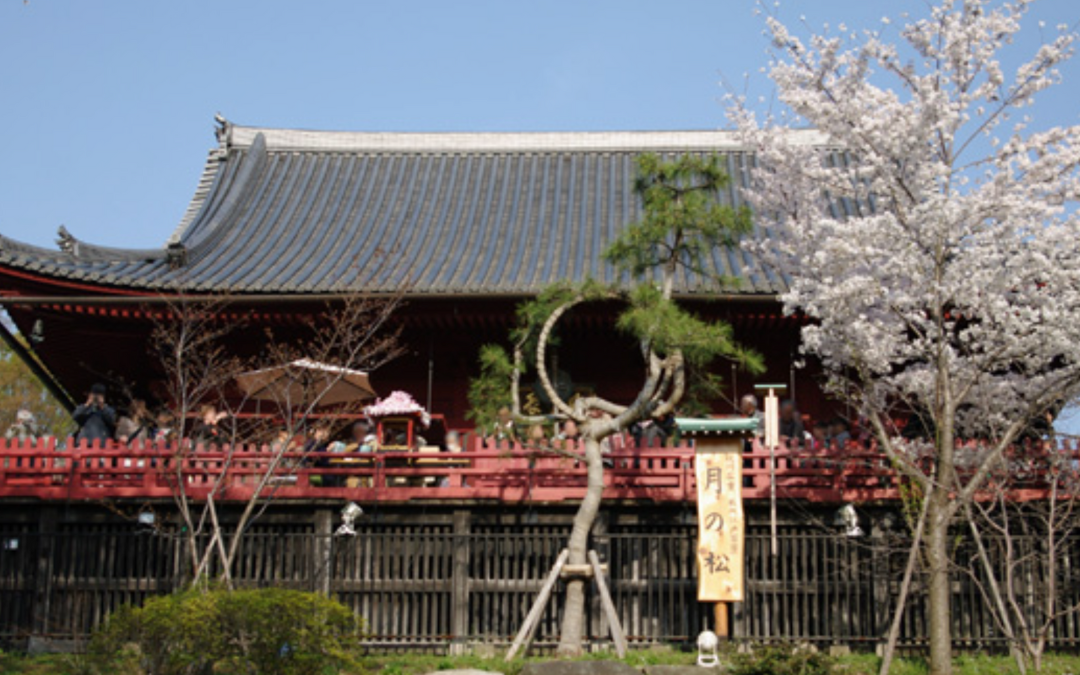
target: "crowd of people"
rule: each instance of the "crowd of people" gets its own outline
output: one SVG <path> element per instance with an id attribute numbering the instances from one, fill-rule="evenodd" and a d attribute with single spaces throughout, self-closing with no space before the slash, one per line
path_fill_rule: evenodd
<path id="1" fill-rule="evenodd" d="M 144 399 L 132 398 L 118 410 L 108 400 L 106 386 L 95 383 L 89 390 L 86 400 L 73 411 L 72 416 L 78 428 L 73 438 L 78 442 L 172 442 L 181 432 L 195 444 L 221 446 L 235 438 L 228 414 L 209 404 L 200 406 L 194 419 L 181 426 L 167 407 L 151 410 Z M 792 447 L 815 452 L 843 449 L 851 443 L 869 444 L 870 435 L 865 425 L 853 425 L 843 417 L 812 421 L 800 413 L 793 400 L 783 400 L 779 406 L 779 434 L 781 442 Z M 372 423 L 360 419 L 344 429 L 317 422 L 306 434 L 291 434 L 283 429 L 272 432 L 269 441 L 272 448 L 309 453 L 374 452 L 387 443 L 400 449 L 401 443 L 376 438 Z M 505 442 L 518 443 L 535 448 L 562 449 L 575 446 L 582 438 L 578 423 L 571 419 L 540 424 L 519 425 L 509 407 L 502 407 L 490 428 L 478 431 L 489 448 Z M 609 436 L 601 442 L 603 453 L 617 452 L 627 447 L 657 447 L 679 442 L 679 434 L 674 412 L 661 415 L 652 415 L 631 425 L 626 432 Z M 20 408 L 5 437 L 24 441 L 44 435 L 30 409 Z M 758 420 L 758 435 L 762 435 L 764 427 L 763 415 L 755 394 L 747 394 L 738 401 L 740 415 Z M 451 430 L 443 440 L 443 449 L 453 452 L 461 450 L 462 440 L 458 432 Z M 607 412 L 593 411 L 593 416 L 611 418 Z M 427 443 L 419 437 L 415 440 L 422 445 Z"/>
<path id="2" fill-rule="evenodd" d="M 782 443 L 791 447 L 817 452 L 843 449 L 853 442 L 868 446 L 870 442 L 870 434 L 865 424 L 854 427 L 847 419 L 838 415 L 830 419 L 812 421 L 798 410 L 793 400 L 783 400 L 778 407 L 779 435 Z M 581 435 L 577 422 L 571 419 L 546 425 L 537 423 L 523 426 L 516 425 L 510 407 L 503 407 L 498 412 L 496 420 L 483 436 L 487 442 L 497 444 L 504 441 L 519 442 L 531 447 L 560 449 L 570 441 L 581 440 Z M 600 442 L 603 452 L 617 451 L 627 447 L 654 447 L 678 444 L 680 435 L 674 411 L 663 415 L 651 415 L 631 425 L 625 433 L 611 435 Z M 764 434 L 764 417 L 755 394 L 747 394 L 739 400 L 739 414 L 757 420 L 757 436 Z M 610 417 L 606 412 L 592 411 L 595 417 Z"/>
<path id="3" fill-rule="evenodd" d="M 546 424 L 536 423 L 517 425 L 509 407 L 504 406 L 498 410 L 495 422 L 483 436 L 487 445 L 497 445 L 504 442 L 520 443 L 528 447 L 540 449 L 549 448 L 560 450 L 575 446 L 583 438 L 578 423 L 571 419 Z M 652 447 L 668 445 L 669 441 L 677 442 L 678 431 L 674 412 L 661 415 L 653 415 L 630 426 L 626 433 L 611 435 L 601 440 L 601 451 L 606 454 L 632 446 L 641 447 Z M 594 418 L 611 419 L 611 414 L 594 409 L 591 414 Z"/>
<path id="4" fill-rule="evenodd" d="M 78 444 L 145 443 L 200 452 L 236 444 L 266 447 L 276 456 L 284 452 L 282 480 L 297 480 L 297 469 L 306 469 L 311 485 L 326 487 L 371 487 L 375 479 L 370 471 L 344 471 L 350 468 L 375 466 L 370 453 L 405 451 L 463 453 L 465 441 L 461 431 L 446 430 L 441 442 L 429 445 L 416 426 L 404 429 L 386 421 L 329 416 L 316 418 L 303 428 L 276 426 L 266 418 L 241 422 L 210 404 L 200 406 L 195 415 L 180 420 L 167 408 L 150 409 L 145 400 L 135 397 L 116 407 L 109 402 L 107 388 L 97 383 L 91 387 L 84 402 L 72 411 L 72 418 L 78 427 L 73 440 Z M 842 417 L 814 421 L 799 412 L 793 400 L 783 400 L 778 405 L 778 437 L 781 445 L 807 458 L 832 458 L 872 446 L 872 438 L 864 419 L 853 425 Z M 491 425 L 468 433 L 485 449 L 502 451 L 515 448 L 581 456 L 583 436 L 577 421 L 570 419 L 521 424 L 508 407 L 502 407 Z M 601 453 L 608 456 L 632 448 L 677 446 L 681 441 L 675 413 L 658 414 L 654 412 L 623 431 L 600 440 Z M 455 461 L 445 456 L 426 464 L 431 472 L 387 475 L 386 486 L 449 486 L 451 472 L 438 471 L 439 464 L 450 465 Z M 5 435 L 8 440 L 33 441 L 48 435 L 28 407 L 19 408 Z M 756 396 L 748 394 L 739 399 L 739 415 L 756 421 L 756 436 L 763 437 L 765 421 Z M 921 418 L 914 416 L 895 432 L 909 438 L 925 438 L 933 432 Z M 412 459 L 388 454 L 385 467 L 413 466 Z M 1053 424 L 1050 417 L 1030 431 L 1039 437 Z M 958 451 L 958 461 L 974 460 L 975 452 Z M 473 458 L 460 457 L 456 466 L 472 466 Z M 125 459 L 125 466 L 143 466 L 142 459 Z M 607 412 L 593 411 L 595 418 L 611 419 Z M 604 458 L 605 465 L 612 466 L 615 458 Z M 468 476 L 459 476 L 462 485 L 468 485 Z"/>
<path id="5" fill-rule="evenodd" d="M 854 430 L 850 422 L 841 416 L 836 416 L 828 420 L 811 420 L 798 411 L 793 400 L 782 400 L 778 408 L 778 433 L 780 442 L 790 447 L 817 453 L 843 450 L 853 443 L 866 447 L 870 444 L 871 437 L 866 424 L 857 425 Z M 757 435 L 761 437 L 764 433 L 764 417 L 759 407 L 757 397 L 752 394 L 746 394 L 740 399 L 739 410 L 742 415 L 757 420 Z"/>

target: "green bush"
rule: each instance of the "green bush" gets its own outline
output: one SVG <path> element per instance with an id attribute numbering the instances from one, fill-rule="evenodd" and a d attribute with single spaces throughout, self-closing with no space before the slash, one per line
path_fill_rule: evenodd
<path id="1" fill-rule="evenodd" d="M 750 654 L 737 654 L 733 660 L 731 671 L 732 675 L 829 675 L 832 669 L 833 659 L 812 649 L 784 646 L 764 646 L 754 648 Z"/>
<path id="2" fill-rule="evenodd" d="M 337 602 L 317 594 L 274 588 L 246 590 L 194 590 L 150 599 L 140 608 L 126 607 L 113 614 L 90 641 L 89 658 L 99 672 L 140 672 L 149 675 L 208 675 L 216 671 L 278 675 L 316 675 L 329 670 L 338 670 L 352 660 L 362 627 L 351 611 Z"/>

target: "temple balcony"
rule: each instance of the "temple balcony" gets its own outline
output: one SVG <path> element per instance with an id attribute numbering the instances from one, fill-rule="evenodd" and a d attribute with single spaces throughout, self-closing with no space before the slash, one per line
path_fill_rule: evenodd
<path id="1" fill-rule="evenodd" d="M 508 443 L 486 448 L 480 439 L 472 439 L 463 453 L 399 452 L 324 454 L 273 452 L 268 446 L 206 447 L 182 443 L 183 451 L 151 445 L 106 443 L 104 447 L 46 438 L 36 442 L 0 441 L 0 500 L 83 501 L 170 500 L 182 489 L 191 500 L 202 501 L 213 495 L 217 502 L 248 501 L 258 490 L 263 498 L 285 501 L 349 500 L 364 503 L 555 503 L 580 501 L 586 490 L 585 462 L 574 457 L 583 450 L 569 445 L 559 454 Z M 898 501 L 905 481 L 882 452 L 853 445 L 842 451 L 779 448 L 772 454 L 755 441 L 744 457 L 743 498 L 750 501 L 770 500 L 774 481 L 776 499 L 825 503 Z M 674 447 L 629 447 L 606 455 L 604 500 L 653 503 L 687 502 L 696 500 L 693 447 L 685 444 Z M 1080 451 L 1075 444 L 1029 446 L 1010 461 L 1013 476 L 1009 496 L 1020 501 L 1045 497 L 1050 471 L 1075 486 L 1080 468 Z"/>

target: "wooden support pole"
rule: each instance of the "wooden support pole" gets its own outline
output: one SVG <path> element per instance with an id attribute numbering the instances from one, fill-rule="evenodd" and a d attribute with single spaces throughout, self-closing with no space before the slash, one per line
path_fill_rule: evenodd
<path id="1" fill-rule="evenodd" d="M 314 562 L 315 568 L 311 576 L 314 590 L 328 597 L 331 595 L 333 573 L 332 569 L 333 549 L 333 512 L 329 509 L 318 509 L 314 515 L 315 537 L 313 538 L 314 546 Z"/>
<path id="2" fill-rule="evenodd" d="M 590 534 L 591 550 L 595 551 L 599 558 L 605 560 L 610 559 L 610 512 L 603 509 L 597 516 L 593 523 Z M 592 593 L 590 599 L 588 610 L 592 618 L 595 635 L 610 635 L 611 628 L 599 593 Z M 608 575 L 607 565 L 602 565 L 602 574 Z M 590 573 L 592 568 L 590 564 Z"/>
<path id="3" fill-rule="evenodd" d="M 23 362 L 34 375 L 64 408 L 67 412 L 72 413 L 77 405 L 75 401 L 55 378 L 44 366 L 34 352 L 14 337 L 4 324 L 0 324 L 0 338 Z M 0 305 L 0 310 L 4 309 Z"/>
<path id="4" fill-rule="evenodd" d="M 548 576 L 505 658 L 505 662 L 510 662 L 514 657 L 519 649 L 527 650 L 528 645 L 531 641 L 549 598 L 569 555 L 568 549 L 563 549 Z"/>
<path id="5" fill-rule="evenodd" d="M 776 448 L 773 444 L 769 446 L 770 490 L 770 552 L 773 557 L 778 556 L 777 508 L 776 493 L 776 456 L 775 454 Z"/>
<path id="6" fill-rule="evenodd" d="M 777 514 L 776 493 L 776 450 L 779 443 L 779 400 L 775 392 L 787 389 L 785 384 L 768 384 L 766 385 L 756 385 L 755 388 L 767 389 L 768 393 L 765 399 L 764 428 L 764 442 L 769 452 L 770 508 L 770 529 L 771 555 L 775 557 L 778 553 Z"/>
<path id="7" fill-rule="evenodd" d="M 59 511 L 54 507 L 50 506 L 40 509 L 37 538 L 37 564 L 33 587 L 32 624 L 32 633 L 43 637 L 53 632 L 51 609 L 53 578 L 53 561 L 59 540 L 58 531 Z"/>
<path id="8" fill-rule="evenodd" d="M 723 639 L 730 638 L 730 633 L 728 615 L 728 604 L 725 602 L 717 602 L 714 607 L 714 631 L 717 636 Z"/>
<path id="9" fill-rule="evenodd" d="M 469 633 L 469 599 L 470 589 L 469 567 L 471 552 L 470 538 L 471 528 L 471 512 L 464 510 L 458 510 L 453 513 L 454 550 L 452 567 L 451 588 L 453 602 L 452 607 L 451 625 L 452 641 L 450 648 L 451 655 L 461 655 L 465 653 L 466 639 Z"/>
<path id="10" fill-rule="evenodd" d="M 627 652 L 628 644 L 608 589 L 603 570 L 596 552 L 591 550 L 587 554 L 593 569 L 603 608 L 608 620 L 610 632 L 619 658 L 624 658 Z"/>
<path id="11" fill-rule="evenodd" d="M 561 571 L 561 577 L 565 579 L 583 578 L 586 579 L 591 578 L 594 574 L 594 567 L 589 564 L 578 565 L 566 564 Z M 602 571 L 606 572 L 606 565 L 601 566 Z"/>

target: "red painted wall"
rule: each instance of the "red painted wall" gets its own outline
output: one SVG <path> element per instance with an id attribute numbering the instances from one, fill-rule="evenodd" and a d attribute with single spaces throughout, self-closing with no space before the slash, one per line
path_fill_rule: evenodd
<path id="1" fill-rule="evenodd" d="M 449 298 L 442 300 L 413 300 L 398 312 L 408 354 L 372 374 L 372 382 L 381 395 L 402 388 L 423 404 L 428 404 L 430 375 L 432 412 L 444 414 L 452 427 L 472 426 L 466 419 L 468 382 L 477 372 L 477 355 L 483 343 L 505 344 L 516 301 L 510 300 L 476 300 Z M 86 306 L 59 311 L 39 308 L 13 308 L 11 314 L 22 331 L 28 332 L 36 319 L 43 319 L 45 340 L 34 347 L 51 372 L 79 400 L 94 381 L 127 382 L 139 396 L 152 395 L 161 372 L 149 342 L 152 324 L 133 307 L 128 317 L 105 315 Z M 634 342 L 614 329 L 613 320 L 618 306 L 587 307 L 568 316 L 560 329 L 561 344 L 552 351 L 560 369 L 566 371 L 577 385 L 591 388 L 615 402 L 626 403 L 633 399 L 643 379 L 641 358 Z M 717 372 L 727 380 L 729 400 L 714 402 L 714 413 L 734 413 L 733 403 L 741 394 L 753 391 L 754 382 L 791 382 L 793 354 L 797 358 L 798 321 L 781 317 L 777 302 L 696 303 L 694 309 L 708 318 L 733 322 L 737 339 L 763 353 L 768 370 L 760 377 L 733 371 L 728 363 L 718 363 Z M 230 336 L 231 348 L 242 354 L 258 351 L 265 326 L 270 324 L 282 340 L 299 334 L 291 317 L 320 310 L 321 306 L 298 304 L 291 306 L 252 306 L 262 313 L 278 316 L 260 320 Z M 834 415 L 836 407 L 820 395 L 818 370 L 812 366 L 795 372 L 795 396 L 802 412 L 819 418 Z M 535 376 L 527 376 L 523 381 L 530 385 Z"/>

